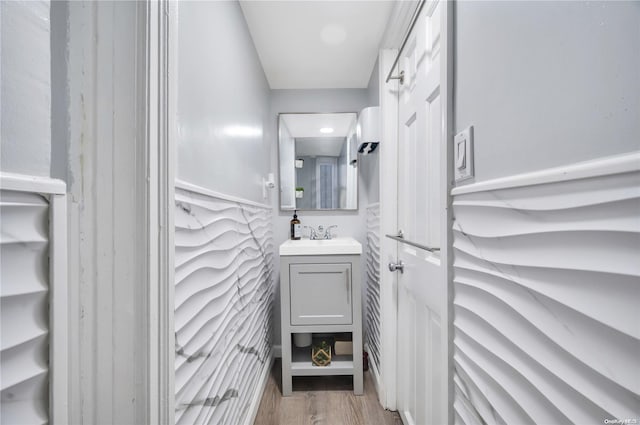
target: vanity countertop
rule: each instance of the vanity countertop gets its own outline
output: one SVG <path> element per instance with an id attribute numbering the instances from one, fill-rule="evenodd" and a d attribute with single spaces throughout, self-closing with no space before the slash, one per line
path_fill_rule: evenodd
<path id="1" fill-rule="evenodd" d="M 308 239 L 292 240 L 288 240 L 281 244 L 279 250 L 280 256 L 321 255 L 358 255 L 362 253 L 362 245 L 352 237 L 340 237 L 328 240 L 312 240 Z"/>

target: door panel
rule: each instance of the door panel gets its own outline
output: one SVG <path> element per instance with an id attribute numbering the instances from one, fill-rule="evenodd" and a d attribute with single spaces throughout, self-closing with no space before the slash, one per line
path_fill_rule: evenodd
<path id="1" fill-rule="evenodd" d="M 433 248 L 440 248 L 446 228 L 442 223 L 446 213 L 446 183 L 441 177 L 443 170 L 441 155 L 445 138 L 443 137 L 440 62 L 441 5 L 437 2 L 428 2 L 424 7 L 407 44 L 412 47 L 403 56 L 402 66 L 407 79 L 401 88 L 402 92 L 399 107 L 400 127 L 398 165 L 398 220 L 404 239 Z M 448 322 L 447 310 L 448 296 L 445 266 L 438 251 L 432 252 L 398 242 L 398 259 L 405 264 L 404 273 L 398 275 L 398 408 L 406 424 L 443 424 L 447 422 L 448 402 Z"/>

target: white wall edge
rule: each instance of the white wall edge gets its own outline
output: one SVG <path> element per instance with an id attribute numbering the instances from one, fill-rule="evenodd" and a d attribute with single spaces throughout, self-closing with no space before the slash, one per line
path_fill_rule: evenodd
<path id="1" fill-rule="evenodd" d="M 442 247 L 441 258 L 443 266 L 444 283 L 447 287 L 446 314 L 448 339 L 447 346 L 442 352 L 442 356 L 446 356 L 447 374 L 440 391 L 446 392 L 446 398 L 440 407 L 446 412 L 447 423 L 455 422 L 453 403 L 455 398 L 454 393 L 454 339 L 453 275 L 453 215 L 451 190 L 454 182 L 453 156 L 454 122 L 454 111 L 453 107 L 454 99 L 453 91 L 454 83 L 454 42 L 455 38 L 454 25 L 454 2 L 446 2 L 442 10 L 441 53 L 441 77 L 442 113 L 441 122 L 443 139 L 441 153 L 441 162 L 445 166 L 441 169 L 440 180 L 446 184 L 445 189 L 440 191 L 441 205 L 446 206 L 446 213 L 442 214 L 440 226 L 442 237 Z"/>
<path id="2" fill-rule="evenodd" d="M 228 195 L 213 191 L 197 185 L 183 181 L 179 179 L 175 179 L 175 187 L 179 189 L 227 201 L 234 202 L 268 209 L 272 209 L 271 205 L 264 204 L 234 196 Z"/>
<path id="3" fill-rule="evenodd" d="M 174 226 L 175 202 L 174 184 L 176 163 L 175 158 L 177 91 L 176 71 L 177 67 L 177 5 L 169 1 L 163 0 L 155 2 L 146 2 L 140 7 L 145 15 L 146 48 L 146 60 L 142 69 L 146 86 L 145 118 L 147 131 L 144 135 L 146 160 L 149 174 L 146 194 L 147 212 L 147 248 L 148 262 L 147 277 L 148 327 L 149 331 L 147 350 L 147 419 L 149 423 L 175 424 L 175 329 L 174 320 L 175 260 Z"/>
<path id="4" fill-rule="evenodd" d="M 386 49 L 379 52 L 381 127 L 380 166 L 380 220 L 379 237 L 380 245 L 379 262 L 381 266 L 380 275 L 380 320 L 381 324 L 380 333 L 380 374 L 384 389 L 379 395 L 383 407 L 390 410 L 397 410 L 397 322 L 398 318 L 397 303 L 397 277 L 395 273 L 386 272 L 383 265 L 397 257 L 397 242 L 384 238 L 385 234 L 396 233 L 398 229 L 398 223 L 396 203 L 397 199 L 397 177 L 396 168 L 398 155 L 397 151 L 398 137 L 398 102 L 397 98 L 398 84 L 397 80 L 385 82 L 386 76 L 397 54 L 397 50 L 391 49 Z"/>
<path id="5" fill-rule="evenodd" d="M 34 176 L 4 172 L 0 172 L 0 189 L 5 190 L 30 192 L 52 194 L 66 194 L 66 185 L 64 181 L 47 177 Z"/>
<path id="6" fill-rule="evenodd" d="M 640 170 L 640 151 L 636 151 L 619 155 L 611 156 L 538 171 L 500 178 L 454 188 L 451 192 L 452 196 L 494 190 L 505 189 L 566 181 L 632 172 Z"/>
<path id="7" fill-rule="evenodd" d="M 269 356 L 269 361 L 265 363 L 261 372 L 257 390 L 254 394 L 249 408 L 248 414 L 244 423 L 246 425 L 250 425 L 254 424 L 260 405 L 262 397 L 268 381 L 270 372 L 274 362 L 274 351 L 273 349 Z"/>
<path id="8" fill-rule="evenodd" d="M 67 198 L 65 193 L 51 195 L 50 204 L 50 325 L 50 385 L 50 420 L 55 425 L 69 424 L 69 361 L 68 308 L 69 304 L 68 291 L 68 264 L 67 227 Z M 62 187 L 66 188 L 64 182 Z"/>

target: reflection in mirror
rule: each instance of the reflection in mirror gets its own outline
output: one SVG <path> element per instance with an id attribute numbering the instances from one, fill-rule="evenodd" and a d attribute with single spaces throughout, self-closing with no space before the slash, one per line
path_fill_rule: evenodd
<path id="1" fill-rule="evenodd" d="M 298 210 L 357 209 L 357 144 L 356 135 L 357 113 L 285 113 L 279 115 L 279 126 L 280 206 L 282 210 Z"/>

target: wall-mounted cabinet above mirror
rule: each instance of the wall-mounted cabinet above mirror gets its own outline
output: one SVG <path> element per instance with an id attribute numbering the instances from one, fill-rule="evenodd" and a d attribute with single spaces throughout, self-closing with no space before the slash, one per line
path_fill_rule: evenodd
<path id="1" fill-rule="evenodd" d="M 285 210 L 358 210 L 357 148 L 357 137 L 356 133 L 357 113 L 281 113 L 278 118 L 280 193 L 280 209 Z"/>

